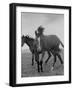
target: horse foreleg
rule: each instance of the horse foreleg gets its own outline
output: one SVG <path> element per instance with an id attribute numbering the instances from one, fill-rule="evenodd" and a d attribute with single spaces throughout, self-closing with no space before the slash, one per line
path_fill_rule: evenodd
<path id="1" fill-rule="evenodd" d="M 37 68 L 39 73 L 40 71 L 40 67 L 39 64 L 40 66 L 39 61 L 39 54 L 37 53 L 35 53 L 35 60 L 37 63 Z"/>
<path id="2" fill-rule="evenodd" d="M 37 54 L 37 60 L 38 72 L 40 72 L 40 67 L 39 58 L 39 54 Z"/>
<path id="3" fill-rule="evenodd" d="M 37 62 L 38 72 L 40 72 L 40 66 L 38 60 Z"/>
<path id="4" fill-rule="evenodd" d="M 41 61 L 40 60 L 41 72 L 43 72 L 43 65 L 42 67 L 43 62 Z"/>
<path id="5" fill-rule="evenodd" d="M 41 58 L 40 62 L 41 72 L 43 72 L 43 65 L 42 67 L 43 62 L 43 58 L 45 54 L 45 52 L 43 52 Z"/>
<path id="6" fill-rule="evenodd" d="M 47 63 L 51 56 L 51 54 L 48 50 L 48 57 L 45 62 L 47 65 Z"/>
<path id="7" fill-rule="evenodd" d="M 32 67 L 34 64 L 34 54 L 32 52 Z"/>

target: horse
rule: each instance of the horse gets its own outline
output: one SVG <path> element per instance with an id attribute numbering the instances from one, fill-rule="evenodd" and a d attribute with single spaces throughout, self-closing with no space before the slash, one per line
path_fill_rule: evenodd
<path id="1" fill-rule="evenodd" d="M 39 59 L 39 54 L 43 53 L 41 52 L 37 52 L 37 46 L 38 44 L 37 39 L 32 38 L 27 35 L 25 37 L 24 35 L 21 37 L 22 39 L 21 47 L 22 45 L 22 48 L 25 42 L 29 47 L 30 50 L 32 54 L 32 67 L 34 64 L 34 58 L 37 63 L 38 72 L 40 72 L 40 68 L 39 70 L 40 66 Z M 51 56 L 51 52 L 48 52 L 48 56 L 49 56 L 46 61 L 49 61 L 48 60 Z M 44 53 L 45 53 L 45 52 L 44 51 Z M 47 63 L 48 62 L 46 62 L 46 63 Z"/>
<path id="2" fill-rule="evenodd" d="M 27 45 L 28 45 L 30 50 L 32 54 L 32 67 L 34 64 L 34 53 L 35 47 L 34 49 L 35 39 L 32 38 L 27 35 L 25 36 L 23 35 L 22 37 L 22 41 L 21 46 L 23 46 L 25 42 Z"/>
<path id="3" fill-rule="evenodd" d="M 58 57 L 62 65 L 63 63 L 63 61 L 59 53 L 61 51 L 59 47 L 60 45 L 61 44 L 64 49 L 64 46 L 60 39 L 59 40 L 58 36 L 54 35 L 45 35 L 43 34 L 44 28 L 40 26 L 35 32 L 36 38 L 38 41 L 39 42 L 37 46 L 37 50 L 38 52 L 41 51 L 42 52 L 42 56 L 40 62 L 41 67 L 41 71 L 43 71 L 43 67 L 42 66 L 43 62 L 43 58 L 45 54 L 44 53 L 45 51 L 50 52 L 51 52 L 54 57 L 54 62 L 52 66 L 52 71 L 56 62 L 56 55 Z M 50 58 L 51 56 L 51 55 L 50 53 L 50 57 L 47 57 Z M 48 60 L 50 59 L 47 59 L 46 63 Z"/>
<path id="4" fill-rule="evenodd" d="M 41 52 L 38 53 L 37 50 L 37 43 L 36 39 L 32 38 L 27 35 L 25 37 L 24 35 L 20 38 L 22 38 L 21 42 L 23 42 L 21 44 L 22 48 L 25 42 L 29 47 L 30 50 L 32 54 L 32 67 L 34 64 L 34 58 L 37 63 L 38 72 L 40 72 L 40 68 L 39 70 L 40 66 L 39 61 L 39 55 Z"/>

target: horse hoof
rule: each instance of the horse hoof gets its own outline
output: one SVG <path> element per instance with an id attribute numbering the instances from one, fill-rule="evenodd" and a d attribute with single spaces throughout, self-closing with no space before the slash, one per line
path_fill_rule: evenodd
<path id="1" fill-rule="evenodd" d="M 40 71 L 37 72 L 40 73 Z"/>
<path id="2" fill-rule="evenodd" d="M 38 70 L 38 73 L 40 73 L 40 70 Z"/>
<path id="3" fill-rule="evenodd" d="M 33 63 L 32 66 L 34 65 Z"/>
<path id="4" fill-rule="evenodd" d="M 43 72 L 43 70 L 40 71 Z"/>
<path id="5" fill-rule="evenodd" d="M 63 65 L 65 63 L 62 62 L 61 64 Z"/>

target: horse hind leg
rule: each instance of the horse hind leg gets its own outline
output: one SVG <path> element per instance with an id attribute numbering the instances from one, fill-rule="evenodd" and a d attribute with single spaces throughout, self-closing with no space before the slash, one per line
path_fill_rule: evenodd
<path id="1" fill-rule="evenodd" d="M 56 62 L 56 55 L 54 55 L 54 62 L 52 66 L 51 70 L 53 70 Z"/>
<path id="2" fill-rule="evenodd" d="M 45 62 L 47 65 L 47 63 L 51 56 L 51 54 L 48 50 L 48 57 Z"/>
<path id="3" fill-rule="evenodd" d="M 57 55 L 60 60 L 61 64 L 63 64 L 63 61 L 59 53 Z"/>

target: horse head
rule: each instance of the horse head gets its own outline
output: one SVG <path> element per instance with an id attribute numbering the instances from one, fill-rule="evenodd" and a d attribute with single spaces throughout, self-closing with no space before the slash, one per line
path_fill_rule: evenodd
<path id="1" fill-rule="evenodd" d="M 36 38 L 38 38 L 40 36 L 37 30 L 36 29 L 35 34 Z"/>
<path id="2" fill-rule="evenodd" d="M 40 35 L 42 35 L 44 31 L 45 28 L 41 26 L 39 26 L 37 30 Z"/>
<path id="3" fill-rule="evenodd" d="M 40 26 L 39 26 L 37 30 L 35 30 L 35 35 L 38 39 L 42 34 L 43 36 L 44 27 Z"/>
<path id="4" fill-rule="evenodd" d="M 25 45 L 24 44 L 24 42 L 25 44 L 28 37 L 28 35 L 26 36 L 23 35 L 21 38 L 22 38 L 21 42 L 21 46 Z"/>

